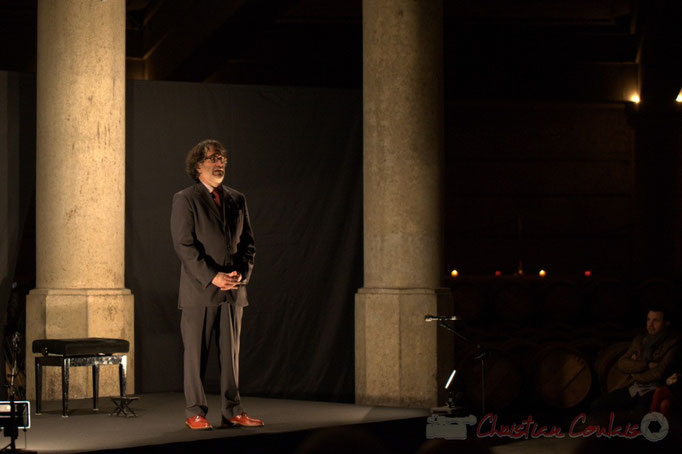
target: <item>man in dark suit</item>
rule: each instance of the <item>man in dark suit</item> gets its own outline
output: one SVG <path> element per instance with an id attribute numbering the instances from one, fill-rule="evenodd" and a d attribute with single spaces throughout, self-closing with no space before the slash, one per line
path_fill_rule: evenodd
<path id="1" fill-rule="evenodd" d="M 262 426 L 262 420 L 249 417 L 241 406 L 238 383 L 240 333 L 243 309 L 247 304 L 246 286 L 253 270 L 255 247 L 244 195 L 223 184 L 227 161 L 226 150 L 220 142 L 213 140 L 204 140 L 191 149 L 186 158 L 186 172 L 197 183 L 177 193 L 172 197 L 171 230 L 174 248 L 181 261 L 178 307 L 182 310 L 181 326 L 184 348 L 184 387 L 186 402 L 186 425 L 192 429 L 212 429 L 205 417 L 208 409 L 203 383 L 209 345 L 214 334 L 218 344 L 221 374 L 221 425 Z"/>

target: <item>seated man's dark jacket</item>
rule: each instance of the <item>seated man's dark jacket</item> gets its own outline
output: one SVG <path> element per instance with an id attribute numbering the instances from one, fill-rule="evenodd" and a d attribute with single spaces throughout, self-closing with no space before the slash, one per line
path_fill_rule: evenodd
<path id="1" fill-rule="evenodd" d="M 640 335 L 634 338 L 629 348 L 620 358 L 617 365 L 619 370 L 629 375 L 628 386 L 635 382 L 646 384 L 662 384 L 667 377 L 665 375 L 670 365 L 675 358 L 678 346 L 679 335 L 669 330 L 664 339 L 654 347 L 650 362 L 643 359 L 645 335 Z M 655 368 L 649 368 L 649 362 L 657 363 Z M 636 352 L 639 359 L 634 360 L 630 358 Z"/>

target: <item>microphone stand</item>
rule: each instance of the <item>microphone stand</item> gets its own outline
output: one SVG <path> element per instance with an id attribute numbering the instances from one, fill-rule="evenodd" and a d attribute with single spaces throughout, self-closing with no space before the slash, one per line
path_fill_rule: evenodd
<path id="1" fill-rule="evenodd" d="M 12 338 L 11 348 L 13 355 L 13 363 L 10 375 L 10 383 L 4 386 L 7 387 L 10 407 L 10 417 L 4 428 L 4 436 L 10 437 L 10 443 L 2 449 L 1 448 L 0 452 L 28 452 L 21 450 L 17 450 L 15 441 L 18 437 L 18 430 L 19 426 L 18 421 L 18 417 L 16 409 L 16 396 L 17 390 L 15 384 L 15 379 L 17 375 L 17 360 L 20 349 L 19 343 L 20 339 L 20 335 L 17 331 Z"/>
<path id="2" fill-rule="evenodd" d="M 479 343 L 473 341 L 460 333 L 444 321 L 446 320 L 439 320 L 439 325 L 453 333 L 463 341 L 471 345 L 475 346 L 478 352 L 474 359 L 481 361 L 481 418 L 485 413 L 485 358 L 489 355 L 487 351 L 483 349 Z"/>

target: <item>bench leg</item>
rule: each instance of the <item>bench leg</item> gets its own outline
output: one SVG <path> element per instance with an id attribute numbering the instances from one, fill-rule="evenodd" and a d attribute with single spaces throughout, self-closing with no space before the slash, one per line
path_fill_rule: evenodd
<path id="1" fill-rule="evenodd" d="M 38 356 L 35 359 L 35 377 L 36 399 L 36 405 L 35 414 L 41 414 L 42 400 L 42 368 Z"/>
<path id="2" fill-rule="evenodd" d="M 62 417 L 68 417 L 68 404 L 69 378 L 70 358 L 66 357 L 62 359 Z"/>
<path id="3" fill-rule="evenodd" d="M 121 362 L 119 365 L 119 376 L 120 394 L 121 398 L 126 396 L 126 388 L 127 382 L 126 384 L 127 362 L 127 355 L 122 355 Z"/>
<path id="4" fill-rule="evenodd" d="M 98 412 L 98 398 L 99 376 L 99 365 L 95 363 L 92 367 L 92 371 L 93 393 L 93 410 Z"/>

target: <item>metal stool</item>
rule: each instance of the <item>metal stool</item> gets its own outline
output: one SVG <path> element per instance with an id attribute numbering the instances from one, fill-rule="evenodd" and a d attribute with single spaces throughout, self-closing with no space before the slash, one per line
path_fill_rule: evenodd
<path id="1" fill-rule="evenodd" d="M 38 339 L 33 342 L 32 351 L 44 355 L 35 357 L 36 412 L 36 414 L 41 414 L 42 394 L 42 367 L 47 366 L 61 367 L 62 377 L 62 417 L 68 417 L 69 370 L 71 366 L 92 366 L 93 386 L 93 410 L 98 410 L 99 365 L 119 365 L 119 373 L 120 397 L 126 397 L 126 375 L 127 355 L 114 355 L 114 353 L 127 353 L 129 349 L 129 341 L 121 339 L 101 338 L 79 338 L 77 339 Z"/>
<path id="2" fill-rule="evenodd" d="M 114 411 L 109 416 L 116 416 L 123 415 L 127 417 L 135 417 L 137 416 L 135 412 L 129 406 L 132 402 L 138 400 L 140 397 L 132 396 L 124 396 L 120 397 L 111 397 L 112 402 L 114 403 L 116 407 Z"/>

